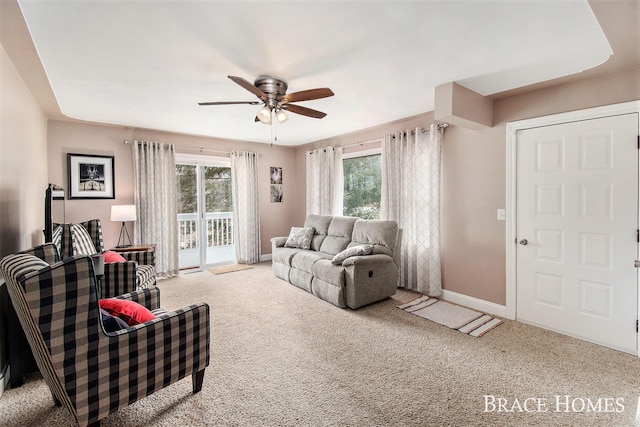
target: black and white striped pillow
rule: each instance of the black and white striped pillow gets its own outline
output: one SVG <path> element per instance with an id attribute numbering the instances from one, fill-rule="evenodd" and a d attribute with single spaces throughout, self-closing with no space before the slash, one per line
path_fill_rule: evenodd
<path id="1" fill-rule="evenodd" d="M 95 246 L 87 230 L 83 225 L 79 224 L 72 224 L 70 228 L 73 252 L 71 253 L 74 255 L 92 255 L 97 253 Z"/>
<path id="2" fill-rule="evenodd" d="M 52 242 L 56 247 L 61 257 L 62 255 L 62 236 L 63 226 L 61 225 L 57 225 L 59 226 L 55 227 L 52 233 Z"/>

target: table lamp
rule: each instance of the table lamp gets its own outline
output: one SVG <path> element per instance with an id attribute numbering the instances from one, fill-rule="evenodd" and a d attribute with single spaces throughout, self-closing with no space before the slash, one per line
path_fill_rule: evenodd
<path id="1" fill-rule="evenodd" d="M 111 221 L 118 221 L 122 222 L 121 230 L 116 248 L 117 247 L 127 247 L 131 246 L 131 240 L 128 232 L 125 225 L 125 221 L 134 221 L 137 219 L 136 212 L 136 205 L 112 205 L 111 208 Z M 128 245 L 125 239 L 125 235 L 128 242 Z"/>

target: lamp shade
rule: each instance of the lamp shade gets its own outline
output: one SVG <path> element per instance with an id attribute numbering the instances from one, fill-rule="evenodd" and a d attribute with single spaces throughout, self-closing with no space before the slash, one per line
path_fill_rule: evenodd
<path id="1" fill-rule="evenodd" d="M 276 113 L 276 116 L 278 123 L 282 124 L 283 123 L 287 120 L 288 120 L 288 116 L 285 111 L 281 110 Z"/>
<path id="2" fill-rule="evenodd" d="M 258 111 L 257 116 L 257 117 L 262 123 L 267 124 L 271 124 L 271 110 L 265 106 Z"/>
<path id="3" fill-rule="evenodd" d="M 137 219 L 136 210 L 136 205 L 111 205 L 111 221 L 116 221 L 120 222 L 129 221 L 134 221 Z"/>

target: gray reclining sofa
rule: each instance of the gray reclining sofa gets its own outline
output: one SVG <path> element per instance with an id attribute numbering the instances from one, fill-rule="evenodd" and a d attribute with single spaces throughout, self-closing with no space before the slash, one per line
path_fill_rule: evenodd
<path id="1" fill-rule="evenodd" d="M 303 243 L 293 241 L 294 227 L 289 237 L 276 237 L 272 239 L 272 270 L 274 275 L 321 298 L 339 307 L 355 309 L 391 296 L 395 294 L 398 282 L 400 243 L 402 234 L 395 221 L 375 220 L 365 220 L 353 217 L 309 215 L 303 227 L 294 231 L 307 233 Z M 369 252 L 367 255 L 350 255 Z"/>

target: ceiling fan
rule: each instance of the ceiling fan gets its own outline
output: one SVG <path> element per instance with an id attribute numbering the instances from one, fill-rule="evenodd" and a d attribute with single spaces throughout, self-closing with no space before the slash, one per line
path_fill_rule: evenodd
<path id="1" fill-rule="evenodd" d="M 244 104 L 255 105 L 264 104 L 257 114 L 255 120 L 267 124 L 271 124 L 274 115 L 279 123 L 286 121 L 288 117 L 284 110 L 294 113 L 314 118 L 321 119 L 327 115 L 320 111 L 297 105 L 291 103 L 296 102 L 320 99 L 335 95 L 329 88 L 320 88 L 307 90 L 286 94 L 288 86 L 286 81 L 275 77 L 267 76 L 260 76 L 256 78 L 253 84 L 243 78 L 234 76 L 228 76 L 228 78 L 258 97 L 260 101 L 243 101 L 201 102 L 197 104 L 202 106 L 217 105 Z"/>

